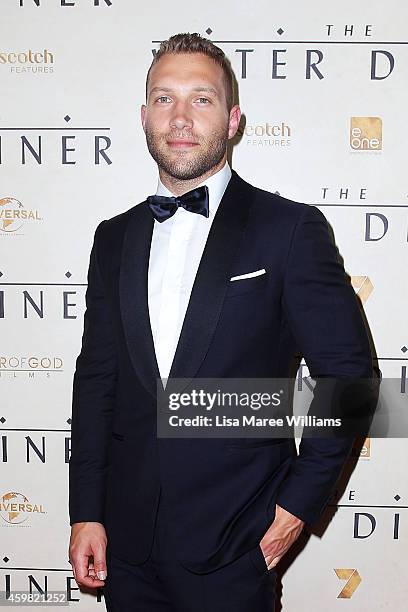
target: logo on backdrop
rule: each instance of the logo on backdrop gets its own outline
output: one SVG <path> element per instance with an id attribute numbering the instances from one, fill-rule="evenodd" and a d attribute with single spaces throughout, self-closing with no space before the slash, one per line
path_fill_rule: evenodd
<path id="1" fill-rule="evenodd" d="M 368 276 L 351 276 L 351 283 L 356 293 L 360 299 L 363 305 L 366 303 L 373 290 L 373 286 L 371 281 Z"/>
<path id="2" fill-rule="evenodd" d="M 0 198 L 0 235 L 21 235 L 20 230 L 24 227 L 27 222 L 42 221 L 42 218 L 39 214 L 38 210 L 26 209 L 20 201 L 12 197 L 7 197 L 3 198 Z"/>
<path id="3" fill-rule="evenodd" d="M 26 51 L 0 51 L 0 65 L 7 66 L 10 72 L 16 74 L 23 74 L 27 73 L 38 74 L 53 73 L 54 67 L 54 53 L 45 48 L 42 52 L 30 49 Z"/>
<path id="4" fill-rule="evenodd" d="M 350 124 L 350 146 L 353 151 L 382 151 L 382 119 L 379 117 L 351 117 Z"/>
<path id="5" fill-rule="evenodd" d="M 286 148 L 291 146 L 292 142 L 292 127 L 285 121 L 272 122 L 264 121 L 263 122 L 249 123 L 240 126 L 237 132 L 239 136 L 242 136 L 242 142 L 248 146 L 253 146 L 269 148 L 271 147 L 278 148 Z"/>
<path id="6" fill-rule="evenodd" d="M 340 592 L 337 597 L 340 598 L 351 598 L 355 591 L 362 581 L 357 569 L 339 568 L 335 568 L 334 570 L 339 580 L 345 580 L 346 582 L 343 588 Z"/>
<path id="7" fill-rule="evenodd" d="M 19 380 L 23 377 L 31 379 L 36 379 L 39 375 L 42 378 L 51 378 L 54 374 L 58 374 L 64 371 L 64 363 L 62 358 L 57 356 L 31 355 L 27 356 L 15 355 L 3 355 L 0 355 L 0 379 L 6 378 Z"/>
<path id="8" fill-rule="evenodd" d="M 371 441 L 369 437 L 368 437 L 363 440 L 363 443 L 361 439 L 356 439 L 356 440 L 352 448 L 350 457 L 357 457 L 360 459 L 370 459 L 371 455 Z"/>
<path id="9" fill-rule="evenodd" d="M 4 494 L 0 497 L 0 515 L 6 523 L 15 525 L 24 523 L 26 521 L 34 514 L 45 514 L 42 504 L 32 504 L 26 496 L 21 493 L 12 491 Z"/>

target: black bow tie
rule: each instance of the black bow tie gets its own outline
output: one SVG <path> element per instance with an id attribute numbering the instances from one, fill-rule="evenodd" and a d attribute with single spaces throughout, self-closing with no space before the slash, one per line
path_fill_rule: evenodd
<path id="1" fill-rule="evenodd" d="M 155 219 L 160 223 L 173 216 L 180 205 L 187 211 L 200 214 L 208 218 L 209 216 L 209 204 L 208 187 L 204 185 L 188 192 L 179 197 L 169 197 L 157 195 L 147 196 L 148 205 Z"/>

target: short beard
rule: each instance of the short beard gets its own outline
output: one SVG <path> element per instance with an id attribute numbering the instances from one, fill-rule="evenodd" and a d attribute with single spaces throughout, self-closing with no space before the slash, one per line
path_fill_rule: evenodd
<path id="1" fill-rule="evenodd" d="M 159 136 L 153 130 L 146 126 L 146 141 L 148 150 L 160 169 L 175 179 L 185 181 L 195 179 L 207 173 L 221 161 L 227 149 L 228 137 L 228 126 L 222 131 L 213 131 L 208 140 L 193 138 L 200 143 L 201 150 L 199 154 L 187 162 L 181 151 L 179 161 L 172 159 L 163 151 L 166 146 L 166 140 L 169 136 L 172 138 L 182 138 L 186 135 L 164 136 Z"/>

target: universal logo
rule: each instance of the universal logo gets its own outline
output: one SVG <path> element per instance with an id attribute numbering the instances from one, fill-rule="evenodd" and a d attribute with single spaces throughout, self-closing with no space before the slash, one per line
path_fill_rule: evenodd
<path id="1" fill-rule="evenodd" d="M 5 236 L 13 236 L 22 234 L 20 231 L 27 222 L 43 221 L 37 210 L 25 209 L 22 203 L 18 200 L 12 197 L 6 197 L 4 198 L 0 198 L 0 235 Z"/>
<path id="2" fill-rule="evenodd" d="M 350 126 L 350 146 L 353 151 L 382 151 L 382 119 L 379 117 L 351 117 Z"/>
<path id="3" fill-rule="evenodd" d="M 250 123 L 240 126 L 238 130 L 238 135 L 242 137 L 243 141 L 248 146 L 286 148 L 291 145 L 292 129 L 288 124 L 283 121 L 275 123 L 271 123 L 268 121 L 257 123 Z"/>
<path id="4" fill-rule="evenodd" d="M 4 494 L 0 498 L 0 515 L 5 522 L 9 524 L 20 524 L 25 522 L 34 514 L 45 514 L 42 504 L 32 504 L 26 496 L 21 493 L 11 491 Z"/>
<path id="5" fill-rule="evenodd" d="M 32 73 L 38 74 L 53 73 L 54 69 L 54 54 L 46 49 L 40 52 L 29 49 L 28 51 L 0 51 L 0 65 L 4 65 L 9 67 L 11 73 L 18 74 Z"/>

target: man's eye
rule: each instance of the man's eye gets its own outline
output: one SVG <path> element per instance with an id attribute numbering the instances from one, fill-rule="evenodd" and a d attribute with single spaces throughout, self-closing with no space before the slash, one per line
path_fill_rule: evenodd
<path id="1" fill-rule="evenodd" d="M 167 102 L 170 98 L 167 96 L 161 96 L 156 100 L 162 103 L 163 102 Z"/>
<path id="2" fill-rule="evenodd" d="M 209 100 L 208 99 L 204 97 L 201 97 L 197 100 L 201 103 L 209 103 Z"/>

